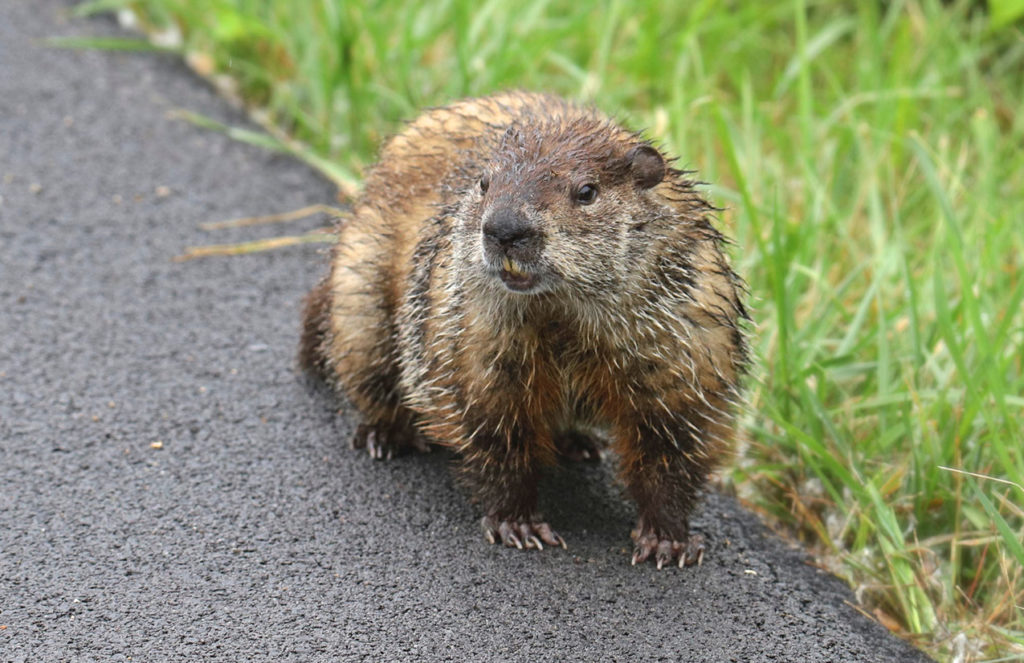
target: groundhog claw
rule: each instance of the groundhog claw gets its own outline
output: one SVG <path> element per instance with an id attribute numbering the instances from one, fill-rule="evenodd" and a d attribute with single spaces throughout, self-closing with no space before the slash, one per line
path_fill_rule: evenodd
<path id="1" fill-rule="evenodd" d="M 507 547 L 514 547 L 521 550 L 534 548 L 538 550 L 543 550 L 543 543 L 567 548 L 565 541 L 544 522 L 513 520 L 499 520 L 491 515 L 482 519 L 484 535 L 488 542 L 493 544 L 499 541 Z"/>
<path id="2" fill-rule="evenodd" d="M 602 443 L 594 437 L 585 433 L 577 431 L 568 431 L 556 437 L 555 441 L 556 447 L 563 457 L 574 462 L 601 462 L 604 455 Z"/>
<path id="3" fill-rule="evenodd" d="M 653 554 L 658 570 L 678 559 L 678 566 L 681 568 L 685 566 L 700 565 L 706 549 L 704 537 L 696 534 L 688 536 L 685 540 L 681 541 L 661 538 L 653 532 L 647 531 L 642 533 L 638 530 L 634 530 L 632 537 L 634 541 L 634 550 L 631 561 L 632 565 L 644 562 Z"/>
<path id="4" fill-rule="evenodd" d="M 429 447 L 422 438 L 409 429 L 391 426 L 367 424 L 359 424 L 352 439 L 352 448 L 357 449 L 366 449 L 370 457 L 376 460 L 391 460 L 405 450 L 411 448 L 421 453 L 426 453 L 430 451 Z"/>

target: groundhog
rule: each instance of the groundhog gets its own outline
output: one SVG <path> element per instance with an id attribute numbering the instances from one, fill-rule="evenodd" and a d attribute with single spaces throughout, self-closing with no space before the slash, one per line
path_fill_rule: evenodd
<path id="1" fill-rule="evenodd" d="M 723 255 L 724 236 L 711 225 L 715 208 L 701 196 L 692 180 L 640 134 L 625 130 L 600 112 L 548 95 L 515 92 L 462 101 L 426 112 L 385 144 L 350 217 L 339 224 L 329 273 L 307 297 L 300 361 L 349 397 L 363 415 L 353 443 L 379 459 L 428 442 L 457 450 L 461 474 L 482 508 L 485 539 L 521 549 L 566 545 L 537 512 L 538 473 L 562 454 L 588 457 L 605 438 L 619 459 L 622 481 L 639 508 L 631 562 L 698 564 L 704 553 L 704 538 L 689 532 L 689 517 L 710 472 L 727 451 L 745 366 L 743 285 Z"/>

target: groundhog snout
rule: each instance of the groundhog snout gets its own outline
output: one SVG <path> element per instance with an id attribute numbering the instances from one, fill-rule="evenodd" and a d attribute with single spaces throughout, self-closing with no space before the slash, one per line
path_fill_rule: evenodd
<path id="1" fill-rule="evenodd" d="M 525 214 L 518 210 L 506 207 L 493 210 L 487 217 L 482 226 L 485 249 L 493 255 L 505 256 L 525 262 L 530 262 L 538 257 L 542 243 L 542 237 L 536 224 L 529 219 Z"/>

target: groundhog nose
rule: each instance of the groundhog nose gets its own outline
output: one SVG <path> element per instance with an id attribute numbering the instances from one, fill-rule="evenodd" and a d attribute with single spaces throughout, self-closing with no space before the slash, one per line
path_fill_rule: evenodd
<path id="1" fill-rule="evenodd" d="M 500 208 L 492 212 L 483 225 L 483 232 L 486 239 L 504 250 L 515 248 L 524 249 L 535 243 L 537 236 L 534 226 L 521 212 L 508 208 Z"/>

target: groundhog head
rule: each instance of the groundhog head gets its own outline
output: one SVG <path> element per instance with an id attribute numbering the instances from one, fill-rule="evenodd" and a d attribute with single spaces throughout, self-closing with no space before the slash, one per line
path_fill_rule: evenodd
<path id="1" fill-rule="evenodd" d="M 563 123 L 557 120 L 511 125 L 485 163 L 463 214 L 459 240 L 466 243 L 463 255 L 471 268 L 492 285 L 523 296 L 571 288 L 579 296 L 605 295 L 637 265 L 631 265 L 631 245 L 644 240 L 639 236 L 651 222 L 671 212 L 657 201 L 651 189 L 664 180 L 667 166 L 661 154 L 652 145 L 601 118 L 584 118 Z"/>

